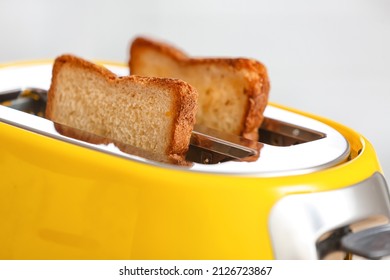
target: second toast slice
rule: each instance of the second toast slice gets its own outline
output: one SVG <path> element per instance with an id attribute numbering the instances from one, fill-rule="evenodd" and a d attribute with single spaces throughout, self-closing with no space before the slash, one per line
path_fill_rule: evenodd
<path id="1" fill-rule="evenodd" d="M 263 64 L 253 59 L 239 58 L 192 58 L 174 47 L 165 43 L 141 37 L 137 37 L 133 42 L 131 46 L 129 63 L 131 74 L 146 76 L 166 77 L 177 78 L 187 82 L 196 88 L 199 94 L 198 107 L 196 118 L 196 123 L 228 133 L 242 136 L 252 140 L 258 140 L 258 131 L 263 119 L 263 113 L 268 101 L 269 83 L 267 72 Z"/>

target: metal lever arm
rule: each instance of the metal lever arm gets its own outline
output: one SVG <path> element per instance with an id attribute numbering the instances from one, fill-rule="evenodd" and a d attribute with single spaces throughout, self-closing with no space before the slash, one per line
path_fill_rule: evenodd
<path id="1" fill-rule="evenodd" d="M 344 250 L 368 259 L 382 259 L 390 256 L 390 225 L 383 225 L 347 235 L 341 239 L 341 245 Z"/>

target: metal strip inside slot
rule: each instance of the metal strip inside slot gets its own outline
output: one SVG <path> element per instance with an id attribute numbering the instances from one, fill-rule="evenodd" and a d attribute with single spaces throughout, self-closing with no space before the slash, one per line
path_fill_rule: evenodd
<path id="1" fill-rule="evenodd" d="M 326 134 L 313 130 L 300 126 L 274 119 L 270 118 L 265 118 L 260 129 L 259 136 L 261 142 L 276 146 L 287 146 L 296 145 L 324 138 Z"/>

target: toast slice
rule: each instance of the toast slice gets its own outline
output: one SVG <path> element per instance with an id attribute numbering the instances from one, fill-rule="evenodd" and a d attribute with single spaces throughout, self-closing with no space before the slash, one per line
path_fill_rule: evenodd
<path id="1" fill-rule="evenodd" d="M 46 117 L 53 121 L 71 128 L 61 129 L 63 134 L 85 141 L 93 143 L 102 143 L 113 142 L 120 148 L 121 144 L 128 144 L 162 156 L 166 156 L 178 162 L 184 162 L 185 154 L 188 149 L 192 130 L 194 125 L 197 105 L 197 93 L 195 89 L 185 82 L 175 79 L 132 76 L 119 77 L 105 68 L 71 55 L 63 55 L 56 59 L 53 67 L 52 82 L 48 94 Z M 95 134 L 100 137 L 85 136 L 79 130 Z"/>
<path id="2" fill-rule="evenodd" d="M 187 82 L 196 88 L 199 94 L 198 107 L 196 118 L 196 123 L 228 133 L 239 135 L 252 140 L 258 140 L 258 131 L 263 119 L 263 113 L 268 101 L 269 89 L 269 80 L 265 66 L 259 62 L 251 59 L 239 58 L 191 58 L 181 51 L 168 44 L 141 37 L 137 37 L 131 44 L 129 63 L 131 74 L 146 76 L 166 77 L 177 78 Z"/>

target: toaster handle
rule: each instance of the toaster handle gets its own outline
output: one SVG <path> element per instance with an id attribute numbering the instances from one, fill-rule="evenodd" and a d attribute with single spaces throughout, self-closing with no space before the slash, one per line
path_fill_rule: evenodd
<path id="1" fill-rule="evenodd" d="M 358 232 L 345 235 L 341 240 L 341 247 L 346 251 L 359 256 L 363 257 L 367 259 L 382 259 L 390 256 L 390 225 L 383 225 L 377 227 L 371 228 Z"/>

